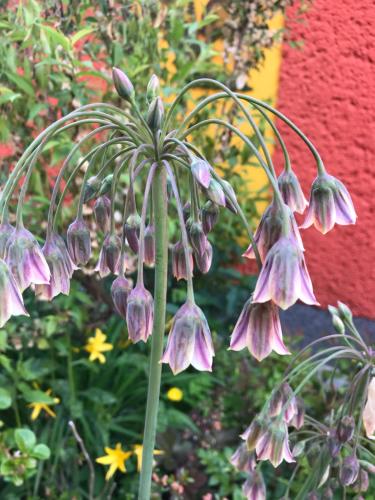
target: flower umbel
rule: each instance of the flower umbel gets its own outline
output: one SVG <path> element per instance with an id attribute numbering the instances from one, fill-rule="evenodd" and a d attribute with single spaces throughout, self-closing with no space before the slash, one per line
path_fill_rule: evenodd
<path id="1" fill-rule="evenodd" d="M 98 360 L 103 365 L 106 361 L 105 355 L 103 353 L 109 351 L 113 349 L 113 344 L 106 342 L 107 336 L 97 327 L 95 331 L 95 336 L 89 338 L 87 343 L 84 348 L 90 355 L 88 360 L 92 362 Z"/>

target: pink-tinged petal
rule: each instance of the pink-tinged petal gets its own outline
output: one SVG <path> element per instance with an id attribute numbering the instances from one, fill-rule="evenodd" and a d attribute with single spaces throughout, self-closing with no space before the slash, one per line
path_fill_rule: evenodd
<path id="1" fill-rule="evenodd" d="M 22 296 L 12 275 L 6 262 L 0 259 L 0 291 L 1 295 L 0 308 L 0 328 L 13 316 L 23 315 L 28 316 L 28 314 L 24 307 Z"/>
<path id="2" fill-rule="evenodd" d="M 190 321 L 180 317 L 177 321 L 176 329 L 178 327 L 178 334 L 170 335 L 166 351 L 161 361 L 169 364 L 174 375 L 178 374 L 187 368 L 191 363 L 194 352 L 194 334 L 191 334 L 191 326 Z"/>
<path id="3" fill-rule="evenodd" d="M 198 182 L 201 186 L 207 189 L 209 187 L 211 179 L 210 166 L 206 161 L 198 158 L 195 158 L 191 164 L 191 170 L 194 177 Z"/>
<path id="4" fill-rule="evenodd" d="M 309 204 L 308 210 L 304 221 L 299 227 L 303 229 L 306 229 L 310 227 L 314 224 L 314 215 L 315 207 L 314 200 L 311 200 Z"/>
<path id="5" fill-rule="evenodd" d="M 192 366 L 198 370 L 203 371 L 212 371 L 213 353 L 212 347 L 205 337 L 200 327 L 196 328 L 193 356 L 191 360 Z"/>
<path id="6" fill-rule="evenodd" d="M 368 387 L 367 398 L 363 414 L 363 422 L 366 434 L 369 439 L 375 440 L 375 377 L 372 377 Z"/>
<path id="7" fill-rule="evenodd" d="M 264 480 L 262 474 L 257 470 L 253 470 L 249 475 L 246 481 L 243 486 L 243 493 L 247 500 L 266 500 L 266 488 Z"/>
<path id="8" fill-rule="evenodd" d="M 231 336 L 230 343 L 230 349 L 236 351 L 241 350 L 246 347 L 247 343 L 247 338 L 250 322 L 251 302 L 250 298 L 245 304 L 238 319 Z"/>
<path id="9" fill-rule="evenodd" d="M 345 191 L 340 191 L 334 194 L 335 203 L 336 209 L 336 223 L 343 225 L 350 225 L 356 223 L 357 216 L 354 208 L 353 203 L 349 194 L 345 187 Z"/>

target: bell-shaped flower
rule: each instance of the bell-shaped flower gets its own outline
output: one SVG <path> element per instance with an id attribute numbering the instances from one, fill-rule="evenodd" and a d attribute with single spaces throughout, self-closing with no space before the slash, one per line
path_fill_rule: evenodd
<path id="1" fill-rule="evenodd" d="M 359 475 L 360 465 L 355 453 L 344 458 L 342 463 L 339 476 L 341 485 L 345 487 L 350 485 L 354 483 Z"/>
<path id="2" fill-rule="evenodd" d="M 124 276 L 118 276 L 113 282 L 111 288 L 111 294 L 115 309 L 120 316 L 126 321 L 127 306 L 129 294 L 132 290 L 132 286 L 129 280 Z"/>
<path id="3" fill-rule="evenodd" d="M 242 488 L 243 493 L 247 500 L 266 500 L 266 488 L 264 480 L 262 475 L 259 470 L 255 470 L 250 473 Z"/>
<path id="4" fill-rule="evenodd" d="M 8 241 L 6 252 L 6 261 L 21 293 L 32 284 L 49 284 L 51 276 L 50 270 L 42 251 L 35 237 L 25 228 L 22 227 L 15 230 Z"/>
<path id="5" fill-rule="evenodd" d="M 299 397 L 297 397 L 296 400 L 297 407 L 297 411 L 290 421 L 289 425 L 294 427 L 298 430 L 302 428 L 304 424 L 305 410 L 305 406 L 303 400 Z"/>
<path id="6" fill-rule="evenodd" d="M 286 355 L 290 353 L 284 344 L 282 336 L 282 331 L 279 317 L 278 308 L 270 301 L 261 304 L 253 303 L 251 297 L 245 304 L 231 336 L 230 349 L 237 351 L 247 347 L 250 353 L 259 361 L 263 360 L 266 357 L 273 351 L 281 355 Z"/>
<path id="7" fill-rule="evenodd" d="M 102 278 L 106 276 L 110 273 L 117 273 L 119 265 L 121 250 L 121 239 L 115 234 L 108 234 L 105 238 L 101 249 L 98 262 L 95 270 L 99 271 L 99 273 Z"/>
<path id="8" fill-rule="evenodd" d="M 198 183 L 204 188 L 208 189 L 211 179 L 211 174 L 210 172 L 211 168 L 209 164 L 206 160 L 201 159 L 195 156 L 191 164 L 191 171 L 193 176 Z"/>
<path id="9" fill-rule="evenodd" d="M 289 463 L 291 463 L 295 461 L 290 450 L 288 438 L 288 432 L 287 425 L 281 418 L 276 418 L 267 428 L 260 437 L 257 442 L 256 449 L 256 453 L 259 460 L 269 460 L 274 467 L 278 467 L 283 460 Z"/>
<path id="10" fill-rule="evenodd" d="M 144 263 L 148 266 L 155 266 L 155 229 L 153 224 L 149 224 L 145 229 L 144 234 Z"/>
<path id="11" fill-rule="evenodd" d="M 195 260 L 198 268 L 203 274 L 206 274 L 210 270 L 212 262 L 213 252 L 211 243 L 207 240 L 205 249 L 203 253 L 201 254 L 194 253 Z"/>
<path id="12" fill-rule="evenodd" d="M 306 199 L 304 195 L 298 179 L 295 173 L 291 170 L 283 170 L 283 171 L 278 178 L 278 185 L 283 199 L 286 205 L 294 212 L 303 213 L 308 205 L 308 201 Z"/>
<path id="13" fill-rule="evenodd" d="M 206 319 L 202 311 L 197 305 L 187 301 L 177 312 L 173 320 L 172 327 L 168 339 L 167 346 L 161 361 L 170 365 L 172 371 L 175 375 L 186 369 L 190 364 L 198 370 L 205 371 L 211 371 L 214 354 L 214 350 L 209 327 Z"/>
<path id="14" fill-rule="evenodd" d="M 303 254 L 295 239 L 286 236 L 282 236 L 273 246 L 269 251 L 259 276 L 255 289 L 252 301 L 262 303 L 267 302 L 271 300 L 281 308 L 286 309 L 291 306 L 299 299 L 305 303 L 311 305 L 319 305 L 314 295 L 311 280 L 307 270 Z"/>
<path id="15" fill-rule="evenodd" d="M 141 341 L 147 342 L 148 337 L 152 334 L 154 311 L 154 307 L 153 298 L 150 292 L 141 284 L 137 284 L 135 288 L 130 292 L 127 301 L 127 310 L 126 319 L 129 337 L 134 343 Z"/>
<path id="16" fill-rule="evenodd" d="M 42 249 L 44 255 L 50 269 L 51 277 L 49 284 L 44 284 L 36 285 L 35 290 L 38 297 L 43 300 L 51 300 L 56 296 L 61 293 L 68 295 L 70 290 L 70 280 L 74 272 L 77 268 L 73 262 L 66 247 L 65 243 L 62 237 L 56 233 L 54 233 L 48 237 Z"/>
<path id="17" fill-rule="evenodd" d="M 264 261 L 269 251 L 278 240 L 286 233 L 290 233 L 300 249 L 304 250 L 302 239 L 296 222 L 293 213 L 289 207 L 274 200 L 267 208 L 263 214 L 254 236 L 254 240 L 257 246 L 262 261 Z M 245 257 L 251 259 L 255 258 L 255 254 L 251 243 L 249 247 L 243 255 Z"/>
<path id="18" fill-rule="evenodd" d="M 314 224 L 317 229 L 324 234 L 331 230 L 335 224 L 344 225 L 355 224 L 357 216 L 349 193 L 343 183 L 334 177 L 326 173 L 322 173 L 314 180 L 311 190 L 309 206 L 305 220 L 301 227 L 307 228 Z"/>
<path id="19" fill-rule="evenodd" d="M 24 307 L 23 299 L 15 280 L 12 275 L 6 262 L 2 259 L 0 259 L 0 298 L 1 296 L 0 305 L 0 327 L 1 329 L 11 316 L 25 315 L 28 316 L 28 314 Z"/>
<path id="20" fill-rule="evenodd" d="M 201 209 L 202 227 L 205 234 L 209 234 L 217 222 L 219 217 L 219 207 L 214 203 L 209 200 Z"/>
<path id="21" fill-rule="evenodd" d="M 15 229 L 7 220 L 0 225 L 0 259 L 4 259 L 6 256 L 6 251 L 8 242 L 12 234 L 14 233 Z"/>
<path id="22" fill-rule="evenodd" d="M 124 228 L 126 238 L 129 246 L 133 252 L 137 254 L 139 250 L 139 237 L 141 221 L 140 215 L 136 212 L 128 217 L 125 223 Z"/>
<path id="23" fill-rule="evenodd" d="M 178 241 L 172 248 L 172 272 L 174 277 L 178 280 L 183 279 L 187 280 L 188 276 L 184 247 L 181 241 Z M 189 260 L 191 273 L 193 270 L 194 263 L 193 260 L 192 251 L 190 247 L 188 249 Z"/>
<path id="24" fill-rule="evenodd" d="M 239 471 L 244 472 L 249 472 L 254 471 L 256 466 L 255 454 L 249 451 L 246 443 L 241 443 L 233 454 L 230 459 L 231 464 Z"/>
<path id="25" fill-rule="evenodd" d="M 90 258 L 91 254 L 91 244 L 90 233 L 89 229 L 87 225 L 82 218 L 78 218 L 72 223 L 70 225 L 67 232 L 67 242 L 68 250 L 72 260 L 76 266 L 85 265 Z"/>
<path id="26" fill-rule="evenodd" d="M 365 429 L 366 435 L 370 439 L 375 440 L 375 377 L 372 378 L 368 386 L 367 400 L 364 408 L 363 415 L 363 424 Z"/>
<path id="27" fill-rule="evenodd" d="M 111 201 L 108 196 L 104 195 L 98 198 L 95 203 L 93 209 L 96 222 L 99 229 L 104 233 L 108 233 L 110 229 L 111 207 Z"/>
<path id="28" fill-rule="evenodd" d="M 268 418 L 260 414 L 255 416 L 255 417 L 251 423 L 240 437 L 246 442 L 247 448 L 249 452 L 255 449 L 258 441 L 264 432 L 266 428 L 268 428 L 269 423 Z"/>
<path id="29" fill-rule="evenodd" d="M 286 423 L 290 423 L 294 416 L 297 415 L 297 399 L 288 383 L 284 382 L 278 389 L 274 391 L 270 400 L 269 407 L 269 416 L 273 417 L 278 416 L 281 412 L 283 418 Z"/>

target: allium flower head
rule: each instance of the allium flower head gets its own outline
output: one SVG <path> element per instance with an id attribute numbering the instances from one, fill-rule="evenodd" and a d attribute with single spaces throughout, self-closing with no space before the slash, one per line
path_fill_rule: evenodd
<path id="1" fill-rule="evenodd" d="M 268 356 L 272 350 L 281 355 L 285 355 L 290 354 L 283 342 L 281 326 L 277 307 L 270 301 L 261 304 L 253 303 L 251 297 L 245 304 L 231 336 L 230 349 L 237 351 L 247 347 L 250 353 L 259 361 Z"/>
<path id="2" fill-rule="evenodd" d="M 207 235 L 211 231 L 217 222 L 219 215 L 219 207 L 214 203 L 209 200 L 202 208 L 201 210 L 202 226 L 203 230 Z"/>
<path id="3" fill-rule="evenodd" d="M 188 275 L 187 271 L 185 254 L 183 245 L 181 241 L 179 241 L 172 247 L 172 272 L 174 277 L 178 280 L 183 279 L 187 280 Z M 190 264 L 190 269 L 192 273 L 194 264 L 193 259 L 191 248 L 189 246 L 188 252 Z"/>
<path id="4" fill-rule="evenodd" d="M 114 305 L 117 312 L 122 318 L 126 320 L 127 305 L 129 293 L 131 292 L 132 288 L 131 284 L 129 280 L 123 276 L 118 276 L 113 282 L 111 288 L 111 294 Z"/>
<path id="5" fill-rule="evenodd" d="M 258 470 L 254 470 L 254 471 L 250 473 L 248 478 L 245 482 L 242 489 L 243 493 L 247 500 L 266 500 L 266 488 L 264 480 L 262 474 Z"/>
<path id="6" fill-rule="evenodd" d="M 176 312 L 168 339 L 167 346 L 161 361 L 170 365 L 172 371 L 175 375 L 186 369 L 190 364 L 198 370 L 205 371 L 211 371 L 214 352 L 210 330 L 206 319 L 202 311 L 197 305 L 188 301 Z"/>
<path id="7" fill-rule="evenodd" d="M 256 466 L 256 462 L 255 458 L 254 453 L 250 452 L 248 448 L 246 443 L 241 443 L 233 454 L 230 459 L 231 464 L 239 471 L 246 472 L 250 472 L 254 470 Z"/>
<path id="8" fill-rule="evenodd" d="M 147 342 L 148 337 L 152 334 L 154 311 L 153 297 L 150 292 L 141 284 L 137 284 L 135 288 L 130 293 L 128 297 L 126 319 L 129 337 L 134 343 L 141 341 Z"/>
<path id="9" fill-rule="evenodd" d="M 260 436 L 257 442 L 256 449 L 256 453 L 259 460 L 269 460 L 274 467 L 278 467 L 283 460 L 289 463 L 295 462 L 289 447 L 287 424 L 279 418 L 276 418 Z"/>
<path id="10" fill-rule="evenodd" d="M 253 301 L 263 303 L 271 300 L 284 310 L 291 306 L 299 299 L 305 303 L 311 305 L 319 305 L 314 295 L 311 280 L 307 270 L 303 254 L 295 240 L 284 236 L 273 245 L 268 254 L 259 276 L 254 293 Z"/>
<path id="11" fill-rule="evenodd" d="M 110 272 L 115 274 L 118 270 L 121 250 L 121 239 L 115 234 L 108 234 L 105 238 L 100 252 L 99 259 L 97 265 L 95 269 L 99 272 L 100 276 L 103 277 L 107 276 Z"/>
<path id="12" fill-rule="evenodd" d="M 96 222 L 99 229 L 105 234 L 109 232 L 110 227 L 111 205 L 111 201 L 108 196 L 104 195 L 98 198 L 95 203 L 93 209 Z"/>
<path id="13" fill-rule="evenodd" d="M 305 220 L 301 227 L 307 228 L 314 224 L 317 229 L 324 234 L 331 230 L 335 224 L 344 225 L 355 224 L 357 216 L 349 193 L 343 183 L 334 177 L 325 173 L 321 173 L 314 181 L 312 185 L 309 206 Z"/>
<path id="14" fill-rule="evenodd" d="M 89 229 L 87 225 L 82 218 L 78 218 L 72 223 L 70 225 L 67 232 L 67 240 L 68 250 L 72 260 L 74 264 L 78 266 L 87 264 L 88 260 L 90 259 L 91 253 L 91 244 L 90 233 Z"/>
<path id="15" fill-rule="evenodd" d="M 308 202 L 305 197 L 297 177 L 295 173 L 291 170 L 283 170 L 283 171 L 278 178 L 278 184 L 282 197 L 284 201 L 289 207 L 293 212 L 303 213 L 308 205 Z"/>
<path id="16" fill-rule="evenodd" d="M 196 181 L 204 188 L 208 189 L 211 179 L 210 166 L 207 161 L 199 158 L 195 157 L 191 164 L 191 171 Z"/>
<path id="17" fill-rule="evenodd" d="M 51 275 L 48 265 L 41 249 L 36 239 L 29 231 L 22 227 L 14 231 L 8 241 L 6 252 L 6 261 L 13 275 L 19 289 L 22 292 L 32 284 L 49 284 Z"/>
<path id="18" fill-rule="evenodd" d="M 6 250 L 9 239 L 15 230 L 15 229 L 7 220 L 0 225 L 0 259 L 4 259 L 6 255 Z"/>
<path id="19" fill-rule="evenodd" d="M 44 284 L 36 285 L 36 295 L 43 300 L 51 300 L 56 296 L 61 293 L 68 295 L 70 290 L 70 280 L 74 272 L 77 268 L 73 262 L 66 247 L 65 243 L 62 237 L 56 233 L 53 233 L 46 241 L 42 249 L 43 253 L 51 271 L 51 278 L 49 284 Z"/>
<path id="20" fill-rule="evenodd" d="M 294 240 L 302 252 L 304 249 L 303 244 L 294 216 L 290 208 L 286 205 L 273 201 L 267 208 L 263 214 L 254 236 L 254 240 L 256 244 L 262 260 L 263 262 L 265 260 L 268 253 L 275 243 L 279 241 L 282 236 L 289 233 Z M 250 259 L 255 258 L 255 253 L 251 244 L 243 256 Z"/>
<path id="21" fill-rule="evenodd" d="M 25 315 L 28 316 L 28 314 L 24 307 L 22 296 L 6 262 L 2 259 L 0 259 L 0 298 L 1 296 L 0 305 L 0 327 L 1 329 L 11 316 Z"/>
<path id="22" fill-rule="evenodd" d="M 149 224 L 145 229 L 144 236 L 144 261 L 147 266 L 153 266 L 155 263 L 155 229 L 153 224 Z"/>

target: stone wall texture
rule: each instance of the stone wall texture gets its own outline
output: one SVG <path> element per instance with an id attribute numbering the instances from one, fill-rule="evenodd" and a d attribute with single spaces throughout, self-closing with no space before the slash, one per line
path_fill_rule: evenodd
<path id="1" fill-rule="evenodd" d="M 375 85 L 375 5 L 373 0 L 314 0 L 309 10 L 304 14 L 302 23 L 293 22 L 294 14 L 292 7 L 286 22 L 293 39 L 305 41 L 301 51 L 284 44 L 279 89 L 278 108 L 293 120 L 310 138 L 320 152 L 328 172 L 340 178 L 351 192 L 358 216 L 357 226 L 335 226 L 334 230 L 323 236 L 313 228 L 304 231 L 307 264 L 314 284 L 317 297 L 323 307 L 340 300 L 348 304 L 356 315 L 375 318 Z M 315 175 L 314 162 L 307 149 L 296 135 L 278 122 L 290 150 L 293 166 L 299 174 L 306 197 Z M 275 151 L 276 164 L 282 165 L 281 151 Z"/>

